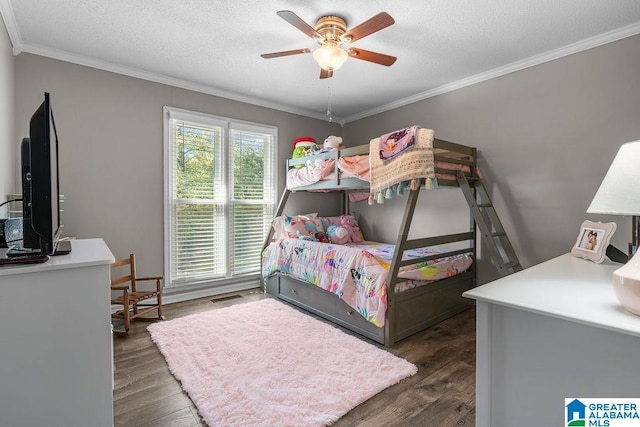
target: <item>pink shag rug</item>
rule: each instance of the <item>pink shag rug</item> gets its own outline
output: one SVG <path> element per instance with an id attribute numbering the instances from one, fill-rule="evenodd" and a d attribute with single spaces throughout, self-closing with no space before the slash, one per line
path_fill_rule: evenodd
<path id="1" fill-rule="evenodd" d="M 333 423 L 353 408 L 390 386 L 417 372 L 415 365 L 273 299 L 266 299 L 213 310 L 153 324 L 148 327 L 152 338 L 164 356 L 171 372 L 181 383 L 207 424 L 213 426 L 321 426 Z"/>

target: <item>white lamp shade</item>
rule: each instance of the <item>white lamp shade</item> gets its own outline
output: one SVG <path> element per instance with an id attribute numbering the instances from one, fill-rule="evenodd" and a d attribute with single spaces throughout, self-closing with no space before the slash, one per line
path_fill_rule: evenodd
<path id="1" fill-rule="evenodd" d="M 629 142 L 622 145 L 619 150 L 600 186 L 587 210 L 587 213 L 622 215 L 640 215 L 640 139 L 639 141 Z"/>
<path id="2" fill-rule="evenodd" d="M 348 55 L 346 51 L 336 46 L 323 46 L 313 51 L 313 57 L 320 67 L 326 70 L 334 71 L 341 67 L 348 58 Z"/>

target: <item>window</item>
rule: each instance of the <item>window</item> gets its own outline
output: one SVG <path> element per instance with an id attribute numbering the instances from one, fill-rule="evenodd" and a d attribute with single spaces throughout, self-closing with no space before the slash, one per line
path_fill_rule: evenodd
<path id="1" fill-rule="evenodd" d="M 261 250 L 275 207 L 275 156 L 277 132 L 276 128 L 166 107 L 164 111 L 165 186 L 165 275 L 168 287 L 204 283 L 233 283 L 259 277 Z"/>

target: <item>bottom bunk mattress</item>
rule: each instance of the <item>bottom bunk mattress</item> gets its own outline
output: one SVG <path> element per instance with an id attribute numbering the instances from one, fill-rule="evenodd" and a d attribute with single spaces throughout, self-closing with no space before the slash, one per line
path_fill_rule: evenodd
<path id="1" fill-rule="evenodd" d="M 285 274 L 315 285 L 338 296 L 370 322 L 380 327 L 384 325 L 387 306 L 386 292 L 390 265 L 394 252 L 394 244 L 371 242 L 351 243 L 342 245 L 297 239 L 280 239 L 268 245 L 263 254 L 262 274 L 265 278 L 278 273 Z M 398 277 L 407 279 L 396 284 L 395 293 L 427 284 L 466 271 L 472 263 L 472 257 L 468 254 L 460 254 L 401 267 Z M 428 247 L 405 251 L 403 260 L 418 259 L 438 253 Z"/>

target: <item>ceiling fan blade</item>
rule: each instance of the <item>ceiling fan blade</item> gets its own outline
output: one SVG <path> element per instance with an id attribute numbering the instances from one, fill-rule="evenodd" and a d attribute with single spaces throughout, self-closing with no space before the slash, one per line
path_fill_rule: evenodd
<path id="1" fill-rule="evenodd" d="M 391 65 L 396 61 L 396 57 L 366 50 L 357 48 L 349 48 L 347 52 L 348 52 L 349 56 L 358 59 L 371 62 L 382 65 L 387 66 Z"/>
<path id="2" fill-rule="evenodd" d="M 312 27 L 294 13 L 288 10 L 284 10 L 279 12 L 278 10 L 277 15 L 301 31 L 308 36 L 312 38 L 322 38 L 322 36 Z"/>
<path id="3" fill-rule="evenodd" d="M 333 71 L 331 70 L 326 70 L 321 68 L 320 79 L 331 78 L 333 75 Z"/>
<path id="4" fill-rule="evenodd" d="M 386 12 L 381 12 L 368 20 L 349 30 L 344 34 L 342 38 L 350 43 L 360 39 L 373 33 L 381 30 L 395 23 L 394 19 Z"/>
<path id="5" fill-rule="evenodd" d="M 285 51 L 269 53 L 259 55 L 263 58 L 267 58 L 266 59 L 279 57 L 300 54 L 311 53 L 313 49 L 307 48 L 303 48 L 305 49 L 300 49 Z"/>

